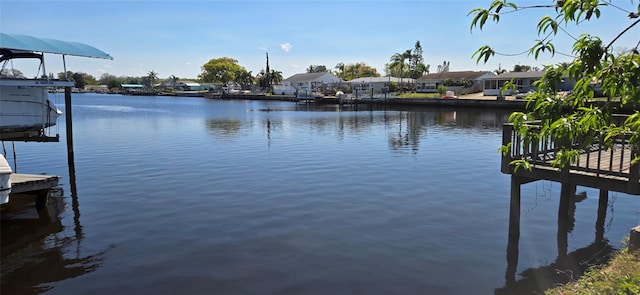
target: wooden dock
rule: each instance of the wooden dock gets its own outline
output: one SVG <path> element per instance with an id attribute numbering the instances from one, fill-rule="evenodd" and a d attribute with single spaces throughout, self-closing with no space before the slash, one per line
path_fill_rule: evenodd
<path id="1" fill-rule="evenodd" d="M 520 178 L 520 182 L 540 180 L 548 180 L 574 186 L 579 185 L 609 191 L 615 191 L 635 195 L 640 195 L 640 164 L 631 164 L 638 152 L 623 135 L 617 140 L 613 146 L 607 147 L 598 142 L 594 142 L 586 148 L 582 148 L 578 160 L 562 170 L 553 166 L 556 154 L 560 150 L 560 146 L 551 139 L 542 139 L 537 142 L 527 142 L 516 134 L 512 125 L 508 124 L 503 127 L 503 145 L 512 144 L 509 154 L 503 156 L 501 166 L 501 172 Z M 510 163 L 514 160 L 525 160 L 531 164 L 532 170 L 520 169 L 516 170 Z M 575 147 L 580 145 L 580 139 L 573 139 L 566 144 Z"/>
<path id="2" fill-rule="evenodd" d="M 572 265 L 577 265 L 568 249 L 568 232 L 573 228 L 575 220 L 576 187 L 581 186 L 599 189 L 596 229 L 595 250 L 599 253 L 608 246 L 604 237 L 604 227 L 609 199 L 609 190 L 640 196 L 640 163 L 632 162 L 640 152 L 638 146 L 630 143 L 629 134 L 621 134 L 615 138 L 613 143 L 609 145 L 596 141 L 583 145 L 585 139 L 575 138 L 560 140 L 550 138 L 526 139 L 517 134 L 512 124 L 504 124 L 502 146 L 509 146 L 508 152 L 502 156 L 501 172 L 511 175 L 511 182 L 507 258 L 506 287 L 496 290 L 496 294 L 506 294 L 517 293 L 520 283 L 515 279 L 517 268 L 520 231 L 521 197 L 521 185 L 538 180 L 547 180 L 561 183 L 558 210 L 558 227 L 557 234 L 558 258 L 549 267 L 556 271 L 558 270 L 573 272 Z M 575 160 L 562 169 L 554 166 L 553 163 L 562 147 L 569 147 L 579 150 L 579 155 Z M 532 169 L 517 168 L 511 163 L 516 160 L 526 161 Z M 540 129 L 539 123 L 529 122 L 530 132 Z M 594 250 L 591 245 L 584 249 Z M 540 284 L 540 280 L 535 280 L 535 284 Z"/>
<path id="3" fill-rule="evenodd" d="M 57 186 L 61 177 L 60 176 L 50 175 L 24 174 L 13 173 L 10 175 L 11 187 L 10 199 L 9 203 L 11 203 L 13 198 L 23 194 L 36 195 L 36 208 L 40 208 L 46 206 L 49 191 L 53 188 Z"/>

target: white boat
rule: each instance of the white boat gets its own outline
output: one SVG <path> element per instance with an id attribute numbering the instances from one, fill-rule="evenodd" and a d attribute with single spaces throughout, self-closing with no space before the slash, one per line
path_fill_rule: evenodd
<path id="1" fill-rule="evenodd" d="M 17 50 L 1 49 L 0 62 L 1 66 L 0 77 L 0 140 L 9 137 L 13 137 L 17 134 L 37 136 L 45 129 L 56 124 L 57 118 L 63 113 L 48 99 L 48 87 L 60 87 L 73 86 L 73 82 L 47 79 L 27 79 L 21 76 L 16 76 L 12 74 L 17 72 L 12 67 L 16 59 L 34 59 L 39 61 L 38 68 L 44 69 L 44 55 Z"/>
<path id="2" fill-rule="evenodd" d="M 9 196 L 11 191 L 11 187 L 10 176 L 12 172 L 11 168 L 8 163 L 4 157 L 4 155 L 0 155 L 0 204 L 5 204 L 9 202 Z"/>
<path id="3" fill-rule="evenodd" d="M 22 35 L 0 33 L 0 63 L 2 67 L 0 73 L 0 140 L 41 140 L 46 137 L 45 129 L 56 124 L 58 118 L 62 113 L 49 98 L 49 89 L 75 86 L 70 80 L 63 80 L 51 79 L 46 71 L 44 60 L 45 53 L 60 54 L 64 64 L 64 55 L 112 59 L 108 54 L 86 44 L 49 39 L 38 38 Z M 18 74 L 23 71 L 12 67 L 18 63 L 25 64 L 24 60 L 31 61 L 31 65 L 36 67 L 36 77 L 28 78 Z"/>

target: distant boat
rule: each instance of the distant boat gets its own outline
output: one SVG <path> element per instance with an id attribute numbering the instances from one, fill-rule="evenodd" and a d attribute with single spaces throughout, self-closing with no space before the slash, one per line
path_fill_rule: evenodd
<path id="1" fill-rule="evenodd" d="M 62 54 L 64 63 L 64 55 L 112 59 L 109 55 L 95 48 L 85 44 L 74 42 L 69 42 L 51 39 L 44 39 L 21 35 L 0 33 L 0 140 L 15 140 L 44 137 L 44 129 L 56 125 L 58 117 L 63 113 L 49 100 L 49 92 L 50 88 L 73 87 L 73 82 L 66 80 L 49 79 L 45 70 L 44 53 Z M 26 78 L 19 69 L 12 68 L 14 64 L 31 64 L 36 67 L 37 73 L 34 78 Z"/>

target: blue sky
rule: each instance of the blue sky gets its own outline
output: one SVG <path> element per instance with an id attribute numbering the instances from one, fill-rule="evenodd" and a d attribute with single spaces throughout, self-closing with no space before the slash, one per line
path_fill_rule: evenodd
<path id="1" fill-rule="evenodd" d="M 332 70 L 338 62 L 351 63 L 364 62 L 374 67 L 384 76 L 384 66 L 393 54 L 413 47 L 416 41 L 421 41 L 426 65 L 430 64 L 432 73 L 444 61 L 450 61 L 450 70 L 496 70 L 499 66 L 511 70 L 515 64 L 538 66 L 572 60 L 558 53 L 554 58 L 543 57 L 537 61 L 527 54 L 514 56 L 496 56 L 486 64 L 477 64 L 471 57 L 474 51 L 484 44 L 492 45 L 499 52 L 509 54 L 524 52 L 537 38 L 536 24 L 539 18 L 550 11 L 532 10 L 503 15 L 499 25 L 490 24 L 483 30 L 470 31 L 471 18 L 467 13 L 475 7 L 488 7 L 490 0 L 425 0 L 421 1 L 385 0 L 234 0 L 158 0 L 154 1 L 96 0 L 71 1 L 55 0 L 0 0 L 0 28 L 2 32 L 86 43 L 109 53 L 115 60 L 107 60 L 67 57 L 67 70 L 88 73 L 97 77 L 105 73 L 121 76 L 142 76 L 152 70 L 164 78 L 174 75 L 183 78 L 195 78 L 209 59 L 227 56 L 237 59 L 239 64 L 255 74 L 265 67 L 265 52 L 269 52 L 271 68 L 282 71 L 284 78 L 303 71 L 310 65 L 325 65 Z M 598 34 L 606 44 L 630 22 L 624 11 L 614 8 L 605 8 L 601 20 L 565 28 L 575 38 L 582 33 Z M 640 28 L 636 28 L 617 42 L 615 48 L 633 48 L 640 39 Z M 571 54 L 572 40 L 568 34 L 562 33 L 554 38 L 557 52 Z M 49 72 L 60 72 L 62 68 L 57 56 L 50 56 L 47 65 Z M 614 1 L 622 9 L 634 10 L 634 4 L 628 0 Z M 552 3 L 551 0 L 516 1 L 519 5 Z"/>

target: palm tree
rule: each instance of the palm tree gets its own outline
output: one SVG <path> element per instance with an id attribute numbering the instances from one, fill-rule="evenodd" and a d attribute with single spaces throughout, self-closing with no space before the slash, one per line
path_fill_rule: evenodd
<path id="1" fill-rule="evenodd" d="M 243 69 L 243 70 L 237 72 L 236 71 L 234 83 L 235 82 L 240 85 L 244 88 L 248 85 L 249 85 L 253 84 L 254 80 L 253 79 L 252 73 L 251 71 L 247 71 Z"/>
<path id="2" fill-rule="evenodd" d="M 406 50 L 405 52 L 401 53 L 397 53 L 392 56 L 390 60 L 391 64 L 390 68 L 394 66 L 395 65 L 399 65 L 400 69 L 400 85 L 402 90 L 402 80 L 404 76 L 404 72 L 405 60 L 411 58 L 411 50 Z"/>
<path id="3" fill-rule="evenodd" d="M 282 73 L 281 71 L 271 70 L 271 72 L 269 74 L 269 81 L 271 85 L 277 84 L 281 84 L 281 83 L 283 79 Z"/>
<path id="4" fill-rule="evenodd" d="M 158 78 L 158 73 L 154 72 L 156 71 L 150 70 L 152 71 L 149 71 L 146 77 L 147 79 L 149 89 L 152 89 L 155 83 L 155 82 Z"/>
<path id="5" fill-rule="evenodd" d="M 174 75 L 171 75 L 169 79 L 170 79 L 171 86 L 174 90 L 175 89 L 177 82 L 180 79 Z"/>
<path id="6" fill-rule="evenodd" d="M 263 69 L 262 68 L 256 77 L 258 81 L 259 87 L 264 89 L 265 88 L 269 88 L 269 74 Z"/>
<path id="7" fill-rule="evenodd" d="M 336 64 L 335 69 L 339 71 L 337 76 L 341 78 L 342 79 L 344 79 L 343 74 L 344 73 L 345 65 L 343 62 L 338 62 L 340 63 Z"/>
<path id="8" fill-rule="evenodd" d="M 439 65 L 437 71 L 438 73 L 442 73 L 449 72 L 449 68 L 450 62 L 449 62 L 445 60 L 442 65 Z"/>

